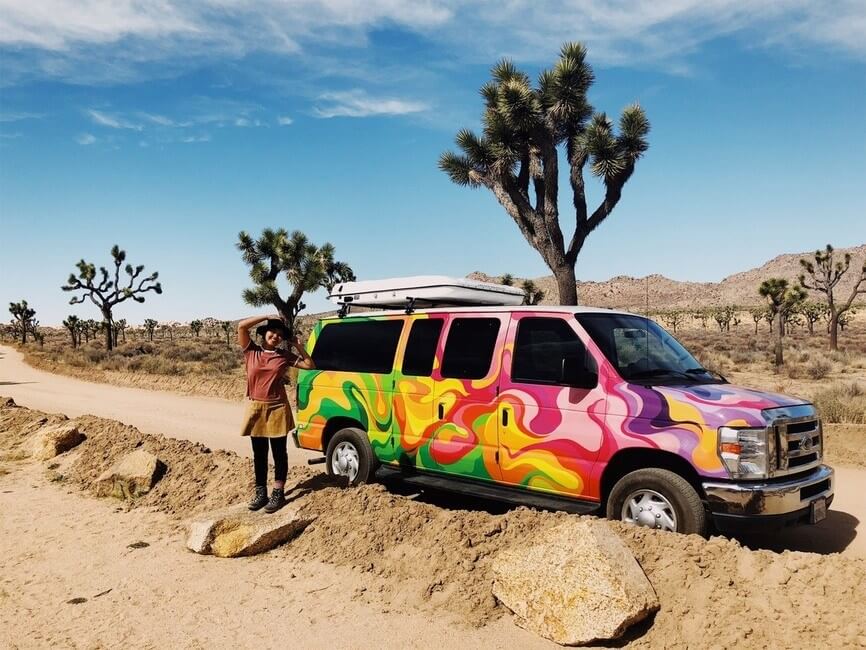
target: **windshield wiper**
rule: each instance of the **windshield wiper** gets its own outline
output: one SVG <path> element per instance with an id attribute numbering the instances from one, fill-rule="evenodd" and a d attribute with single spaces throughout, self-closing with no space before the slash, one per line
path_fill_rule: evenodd
<path id="1" fill-rule="evenodd" d="M 721 380 L 722 383 L 729 383 L 725 377 L 719 373 L 702 367 L 696 368 L 691 368 L 684 371 L 690 375 L 705 374 L 716 377 Z"/>
<path id="2" fill-rule="evenodd" d="M 654 368 L 646 370 L 639 371 L 630 375 L 628 379 L 646 378 L 664 376 L 678 377 L 688 379 L 693 379 L 692 376 L 681 371 L 673 369 Z"/>

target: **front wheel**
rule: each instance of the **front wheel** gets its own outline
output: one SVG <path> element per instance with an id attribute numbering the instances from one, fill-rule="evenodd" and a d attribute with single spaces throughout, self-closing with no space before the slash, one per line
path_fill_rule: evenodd
<path id="1" fill-rule="evenodd" d="M 329 442 L 326 453 L 326 467 L 328 475 L 345 477 L 350 485 L 355 485 L 371 482 L 378 466 L 378 461 L 374 454 L 367 435 L 363 430 L 356 428 L 346 428 L 337 432 Z"/>
<path id="2" fill-rule="evenodd" d="M 606 512 L 607 518 L 646 527 L 688 534 L 706 535 L 707 526 L 707 516 L 699 495 L 689 482 L 676 473 L 658 468 L 649 468 L 634 471 L 622 477 L 614 486 L 608 498 Z"/>

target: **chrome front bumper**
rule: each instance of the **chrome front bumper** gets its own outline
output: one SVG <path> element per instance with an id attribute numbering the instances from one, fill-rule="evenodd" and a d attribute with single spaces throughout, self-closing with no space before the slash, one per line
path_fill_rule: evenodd
<path id="1" fill-rule="evenodd" d="M 834 494 L 834 470 L 826 465 L 821 465 L 805 475 L 781 482 L 750 482 L 744 483 L 722 482 L 704 482 L 703 486 L 709 511 L 714 515 L 741 517 L 774 516 L 800 512 L 809 508 L 814 501 L 824 498 L 828 506 Z"/>

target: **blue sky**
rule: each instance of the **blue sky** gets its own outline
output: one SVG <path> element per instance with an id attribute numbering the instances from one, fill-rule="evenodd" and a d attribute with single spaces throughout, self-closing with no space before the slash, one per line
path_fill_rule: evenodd
<path id="1" fill-rule="evenodd" d="M 43 324 L 56 324 L 69 313 L 96 318 L 93 306 L 70 306 L 60 287 L 79 258 L 106 265 L 114 242 L 126 249 L 131 262 L 159 271 L 166 292 L 119 310 L 131 322 L 213 316 L 233 319 L 255 311 L 240 301 L 248 274 L 234 246 L 241 228 L 256 234 L 267 226 L 303 230 L 315 243 L 331 242 L 361 278 L 436 273 L 463 275 L 474 270 L 533 277 L 549 273 L 490 193 L 454 186 L 435 164 L 460 127 L 478 128 L 481 104 L 477 91 L 495 60 L 506 55 L 534 76 L 554 61 L 559 46 L 568 39 L 586 42 L 597 80 L 589 95 L 596 109 L 615 115 L 627 104 L 639 100 L 652 122 L 650 147 L 609 220 L 589 238 L 576 266 L 579 280 L 659 273 L 681 280 L 718 280 L 783 253 L 866 242 L 866 5 L 853 0 L 829 4 L 790 0 L 745 3 L 728 0 L 678 0 L 674 2 L 491 2 L 366 0 L 164 0 L 104 3 L 61 0 L 0 1 L 0 305 L 26 297 Z M 561 222 L 570 233 L 568 185 L 561 185 Z M 307 300 L 311 311 L 327 307 L 322 295 Z M 599 200 L 601 187 L 591 182 L 590 204 Z"/>

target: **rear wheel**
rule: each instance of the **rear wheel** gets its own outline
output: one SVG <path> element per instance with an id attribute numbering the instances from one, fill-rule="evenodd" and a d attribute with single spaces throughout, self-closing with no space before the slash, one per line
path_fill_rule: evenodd
<path id="1" fill-rule="evenodd" d="M 614 485 L 607 502 L 606 516 L 611 519 L 646 527 L 688 534 L 705 535 L 707 530 L 707 516 L 699 495 L 689 482 L 679 475 L 671 471 L 658 468 L 650 468 L 634 471 L 625 475 Z"/>
<path id="2" fill-rule="evenodd" d="M 346 428 L 337 432 L 328 443 L 326 454 L 326 470 L 329 475 L 345 477 L 350 485 L 355 485 L 371 482 L 378 467 L 378 461 L 373 453 L 367 434 L 363 430 L 356 428 Z"/>

